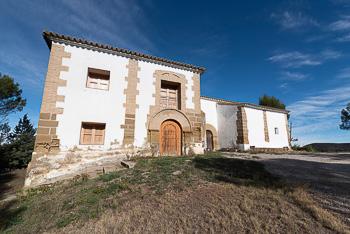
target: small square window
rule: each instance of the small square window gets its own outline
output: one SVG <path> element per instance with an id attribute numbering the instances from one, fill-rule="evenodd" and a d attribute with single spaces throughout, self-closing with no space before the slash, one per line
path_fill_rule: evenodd
<path id="1" fill-rule="evenodd" d="M 104 90 L 108 90 L 109 88 L 110 75 L 110 71 L 92 68 L 88 68 L 88 73 L 87 82 L 86 86 L 89 88 L 100 89 Z"/>
<path id="2" fill-rule="evenodd" d="M 274 128 L 275 134 L 278 135 L 279 134 L 279 130 L 276 126 L 276 128 Z"/>
<path id="3" fill-rule="evenodd" d="M 105 124 L 103 123 L 82 123 L 80 140 L 80 144 L 87 145 L 103 145 L 104 143 L 105 128 Z"/>

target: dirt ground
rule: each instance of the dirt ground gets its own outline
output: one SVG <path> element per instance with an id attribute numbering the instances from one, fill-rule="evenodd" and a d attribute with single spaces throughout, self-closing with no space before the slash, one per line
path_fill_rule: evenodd
<path id="1" fill-rule="evenodd" d="M 341 218 L 350 226 L 350 153 L 325 153 L 291 154 L 274 155 L 272 154 L 250 154 L 224 153 L 225 156 L 230 157 L 260 161 L 264 164 L 266 169 L 273 174 L 280 176 L 290 183 L 304 184 L 309 187 L 311 193 L 316 201 L 317 201 L 325 208 L 331 211 Z"/>

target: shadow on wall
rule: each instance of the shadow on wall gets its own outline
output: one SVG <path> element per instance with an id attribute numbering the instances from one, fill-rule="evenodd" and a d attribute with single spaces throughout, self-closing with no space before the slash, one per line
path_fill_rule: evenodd
<path id="1" fill-rule="evenodd" d="M 214 178 L 214 180 L 237 184 L 252 185 L 256 186 L 271 187 L 281 187 L 280 179 L 270 173 L 265 169 L 263 164 L 259 162 L 246 160 L 228 158 L 216 157 L 196 157 L 193 161 L 195 167 L 208 173 L 210 178 Z"/>

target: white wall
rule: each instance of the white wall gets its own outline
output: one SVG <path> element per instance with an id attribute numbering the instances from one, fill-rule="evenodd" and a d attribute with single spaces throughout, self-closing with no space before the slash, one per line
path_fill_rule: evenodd
<path id="1" fill-rule="evenodd" d="M 205 113 L 206 123 L 209 124 L 210 124 L 215 127 L 216 130 L 218 130 L 218 120 L 216 103 L 217 102 L 204 99 L 201 99 L 201 110 Z"/>
<path id="2" fill-rule="evenodd" d="M 264 111 L 246 107 L 244 107 L 247 116 L 248 136 L 250 146 L 254 146 L 258 148 L 279 148 L 288 147 L 288 138 L 285 119 L 285 114 L 276 112 L 266 111 L 269 134 L 269 142 L 265 142 L 264 123 L 263 112 Z M 276 136 L 274 129 L 276 126 L 279 130 L 279 134 Z"/>
<path id="3" fill-rule="evenodd" d="M 119 128 L 124 123 L 125 109 L 123 106 L 125 99 L 124 89 L 128 86 L 125 78 L 128 74 L 127 66 L 129 59 L 123 57 L 66 45 L 64 45 L 66 51 L 71 53 L 71 58 L 64 58 L 62 64 L 69 67 L 69 72 L 61 72 L 60 78 L 68 81 L 66 87 L 59 87 L 58 94 L 65 96 L 65 102 L 59 102 L 56 106 L 64 108 L 64 113 L 58 116 L 59 125 L 57 129 L 57 133 L 63 150 L 77 146 L 80 148 L 96 148 L 107 149 L 111 147 L 111 142 L 117 141 L 120 145 L 123 140 L 123 129 Z M 146 123 L 150 105 L 155 105 L 155 98 L 152 96 L 155 92 L 155 79 L 153 75 L 156 70 L 165 70 L 183 74 L 187 78 L 186 95 L 186 108 L 194 108 L 193 98 L 194 94 L 192 89 L 193 81 L 193 73 L 189 71 L 173 68 L 143 61 L 139 61 L 138 65 L 141 69 L 138 73 L 138 77 L 140 81 L 137 86 L 139 93 L 136 97 L 136 101 L 139 106 L 136 110 L 135 131 L 135 146 L 142 146 L 146 143 L 147 135 L 147 130 Z M 79 145 L 81 125 L 82 122 L 93 122 L 106 123 L 105 142 L 103 146 L 89 146 Z M 108 91 L 104 90 L 92 89 L 86 87 L 87 72 L 88 67 L 101 69 L 110 71 L 110 82 Z"/>
<path id="4" fill-rule="evenodd" d="M 69 72 L 61 72 L 60 78 L 68 81 L 66 87 L 59 87 L 58 94 L 65 96 L 65 102 L 58 103 L 57 106 L 65 108 L 63 114 L 58 116 L 59 125 L 57 129 L 57 134 L 60 140 L 62 150 L 76 146 L 83 148 L 87 146 L 79 146 L 81 122 L 95 122 L 106 123 L 105 142 L 104 146 L 94 146 L 89 148 L 109 148 L 112 141 L 116 140 L 121 144 L 123 139 L 123 131 L 119 126 L 124 123 L 125 108 L 123 106 L 125 99 L 124 90 L 127 84 L 125 78 L 127 75 L 127 69 L 128 59 L 123 57 L 119 57 L 105 53 L 65 45 L 65 51 L 72 53 L 70 58 L 63 58 L 63 64 L 69 67 Z M 110 82 L 108 91 L 88 88 L 86 86 L 87 73 L 88 67 L 102 69 L 110 71 Z"/>
<path id="5" fill-rule="evenodd" d="M 268 124 L 269 134 L 270 143 L 271 147 L 276 148 L 289 147 L 287 127 L 286 118 L 286 114 L 266 111 L 267 116 L 267 120 Z M 277 127 L 279 132 L 279 134 L 275 135 L 275 127 Z"/>
<path id="6" fill-rule="evenodd" d="M 218 125 L 218 136 L 219 144 L 221 148 L 232 148 L 236 147 L 237 137 L 237 107 L 232 105 L 225 105 L 219 104 L 221 105 L 217 105 Z"/>

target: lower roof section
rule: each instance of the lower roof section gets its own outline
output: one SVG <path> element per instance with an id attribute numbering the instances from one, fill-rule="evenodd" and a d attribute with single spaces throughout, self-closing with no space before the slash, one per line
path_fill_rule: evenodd
<path id="1" fill-rule="evenodd" d="M 213 101 L 219 104 L 224 105 L 231 105 L 247 107 L 255 109 L 268 111 L 282 113 L 288 114 L 290 112 L 287 110 L 281 109 L 265 106 L 254 104 L 242 102 L 237 102 L 223 99 L 210 97 L 206 96 L 201 96 L 201 99 L 206 100 Z"/>

